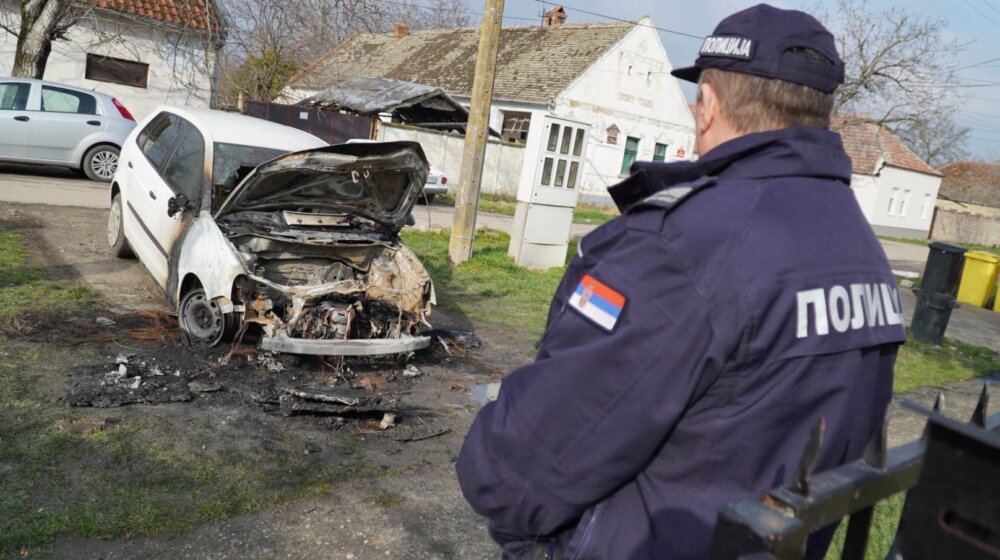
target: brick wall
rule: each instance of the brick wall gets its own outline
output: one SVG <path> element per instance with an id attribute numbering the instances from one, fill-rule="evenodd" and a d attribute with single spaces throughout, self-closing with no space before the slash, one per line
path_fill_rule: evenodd
<path id="1" fill-rule="evenodd" d="M 989 246 L 1000 246 L 1000 216 L 986 216 L 972 213 L 940 208 L 936 208 L 931 230 L 930 239 L 961 244 L 971 244 Z"/>

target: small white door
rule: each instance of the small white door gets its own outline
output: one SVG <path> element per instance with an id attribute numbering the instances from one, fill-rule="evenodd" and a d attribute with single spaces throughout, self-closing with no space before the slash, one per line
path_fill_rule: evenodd
<path id="1" fill-rule="evenodd" d="M 589 126 L 585 124 L 546 115 L 544 122 L 543 139 L 539 155 L 539 164 L 537 168 L 532 203 L 569 207 L 575 207 L 577 196 L 577 188 L 582 178 Z"/>

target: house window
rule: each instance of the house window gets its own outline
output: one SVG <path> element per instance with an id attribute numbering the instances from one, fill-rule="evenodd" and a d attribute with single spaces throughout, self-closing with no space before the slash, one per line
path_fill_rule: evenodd
<path id="1" fill-rule="evenodd" d="M 525 144 L 527 137 L 531 118 L 531 114 L 526 112 L 505 112 L 503 114 L 503 121 L 501 135 L 501 139 L 506 142 L 517 144 Z"/>
<path id="2" fill-rule="evenodd" d="M 922 221 L 923 220 L 927 219 L 929 211 L 931 207 L 931 194 L 925 194 L 924 197 L 921 209 L 920 217 Z"/>
<path id="3" fill-rule="evenodd" d="M 667 152 L 668 147 L 666 144 L 656 143 L 655 144 L 653 156 L 653 161 L 661 162 L 665 161 L 665 157 Z"/>
<path id="4" fill-rule="evenodd" d="M 607 143 L 613 145 L 617 145 L 618 137 L 620 130 L 616 125 L 612 124 L 612 125 L 606 129 L 607 135 Z"/>
<path id="5" fill-rule="evenodd" d="M 907 213 L 911 192 L 910 190 L 904 190 L 904 193 L 900 203 L 899 214 L 901 217 L 905 217 Z"/>
<path id="6" fill-rule="evenodd" d="M 87 54 L 85 77 L 92 80 L 119 84 L 141 88 L 147 88 L 148 72 L 148 64 L 91 54 Z"/>
<path id="7" fill-rule="evenodd" d="M 887 211 L 887 215 L 894 215 L 894 208 L 896 201 L 898 197 L 898 193 L 899 189 L 897 188 L 893 188 L 890 195 Z"/>
<path id="8" fill-rule="evenodd" d="M 627 137 L 621 170 L 621 174 L 624 175 L 628 173 L 631 166 L 636 161 L 640 139 L 632 137 Z"/>

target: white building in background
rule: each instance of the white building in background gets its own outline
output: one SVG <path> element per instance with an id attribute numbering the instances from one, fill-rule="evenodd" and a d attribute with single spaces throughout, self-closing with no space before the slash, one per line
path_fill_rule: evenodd
<path id="1" fill-rule="evenodd" d="M 503 28 L 501 35 L 490 124 L 508 143 L 523 144 L 531 127 L 541 127 L 544 115 L 553 115 L 591 124 L 586 167 L 575 186 L 584 200 L 610 202 L 606 188 L 625 178 L 632 161 L 689 159 L 694 149 L 694 122 L 677 80 L 668 74 L 673 69 L 649 17 L 636 23 L 566 24 L 564 11 L 557 7 L 549 11 L 544 25 Z M 295 77 L 283 93 L 285 101 L 296 102 L 335 85 L 340 78 L 357 75 L 378 76 L 439 87 L 467 106 L 470 101 L 479 36 L 479 29 L 456 29 L 411 31 L 399 24 L 393 34 L 359 34 L 349 39 Z M 449 164 L 433 163 L 458 180 L 460 154 Z M 505 185 L 502 192 L 514 197 L 518 184 Z"/>
<path id="2" fill-rule="evenodd" d="M 214 1 L 173 0 L 83 0 L 74 7 L 82 17 L 69 31 L 67 39 L 53 42 L 43 79 L 96 90 L 117 97 L 139 121 L 160 104 L 196 107 L 213 107 L 217 86 L 217 55 L 223 43 L 224 22 Z M 17 36 L 0 29 L 0 76 L 9 76 L 13 68 Z M 17 2 L 0 0 L 0 21 L 12 29 L 18 29 L 19 7 Z"/>
<path id="3" fill-rule="evenodd" d="M 942 175 L 912 152 L 899 138 L 880 126 L 869 123 L 851 124 L 839 130 L 846 150 L 852 161 L 852 188 L 863 211 L 876 233 L 883 235 L 926 239 L 930 231 Z"/>

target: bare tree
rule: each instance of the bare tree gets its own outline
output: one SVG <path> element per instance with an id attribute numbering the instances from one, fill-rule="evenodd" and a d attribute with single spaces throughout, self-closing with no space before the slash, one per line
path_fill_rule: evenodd
<path id="1" fill-rule="evenodd" d="M 15 59 L 12 71 L 12 76 L 39 78 L 43 77 L 52 42 L 64 38 L 69 28 L 75 23 L 70 0 L 19 0 L 20 19 L 16 34 L 11 21 L 5 21 L 2 28 L 17 37 Z"/>
<path id="2" fill-rule="evenodd" d="M 972 132 L 969 128 L 958 126 L 952 117 L 946 113 L 937 115 L 928 115 L 920 121 L 912 121 L 903 123 L 893 128 L 893 132 L 897 134 L 916 154 L 933 167 L 940 167 L 949 163 L 968 158 L 968 153 L 963 146 Z"/>
<path id="3" fill-rule="evenodd" d="M 842 126 L 857 122 L 871 122 L 885 127 L 901 136 L 920 157 L 940 163 L 964 155 L 963 145 L 970 131 L 957 125 L 951 117 L 966 99 L 956 74 L 959 57 L 967 45 L 946 36 L 945 21 L 921 17 L 900 8 L 876 9 L 861 0 L 838 0 L 832 13 L 827 6 L 820 6 L 814 11 L 836 35 L 840 53 L 845 62 L 846 80 L 836 93 L 834 112 Z"/>
<path id="4" fill-rule="evenodd" d="M 364 32 L 387 32 L 394 23 L 404 23 L 415 29 L 466 27 L 472 21 L 462 0 L 444 0 L 385 2 L 376 0 L 223 0 L 230 22 L 230 48 L 225 59 L 224 95 L 231 105 L 239 93 L 254 99 L 270 101 L 299 69 L 321 57 L 353 34 Z"/>

